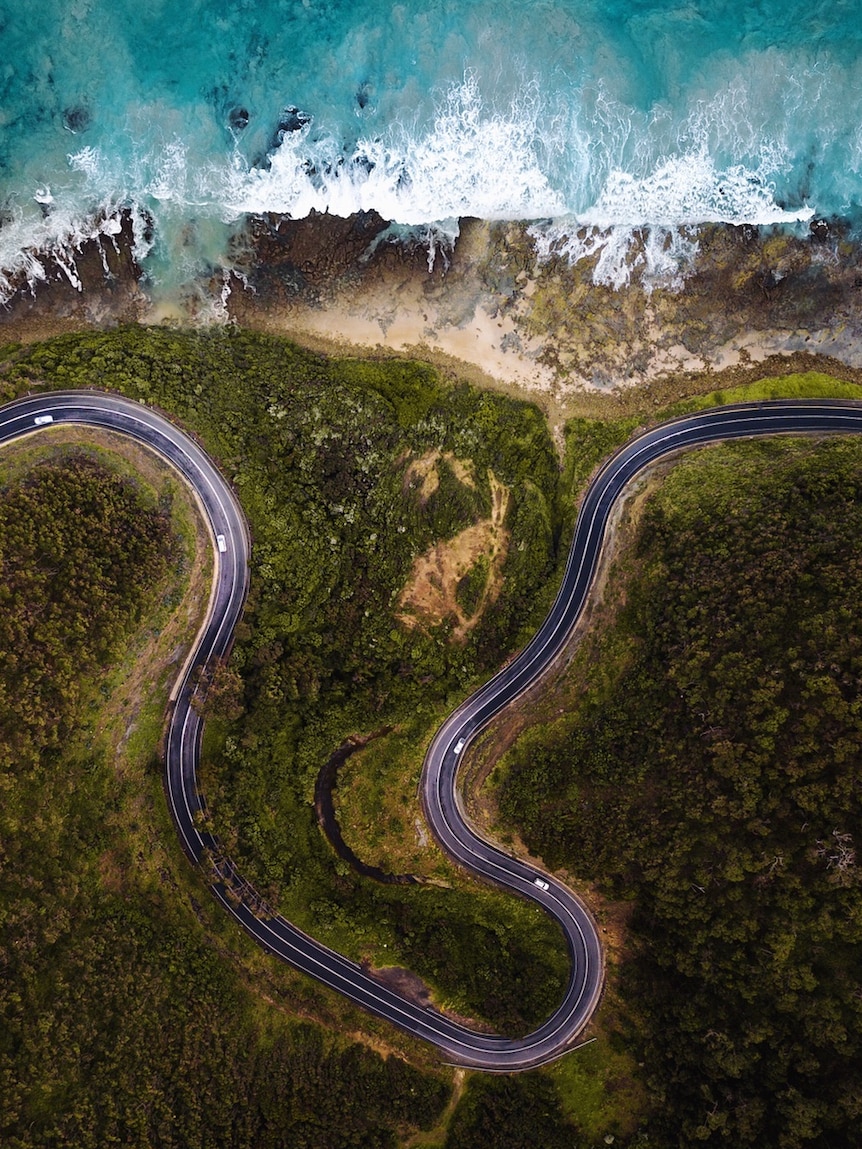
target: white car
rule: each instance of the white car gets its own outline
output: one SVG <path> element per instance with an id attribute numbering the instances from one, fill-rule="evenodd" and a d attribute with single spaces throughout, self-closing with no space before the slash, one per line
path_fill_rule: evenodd
<path id="1" fill-rule="evenodd" d="M 227 545 L 225 536 L 222 534 L 218 534 L 216 537 L 217 546 L 220 553 L 225 553 L 227 550 Z"/>
<path id="2" fill-rule="evenodd" d="M 53 416 L 49 415 L 42 415 L 34 418 L 34 425 L 39 426 L 53 423 Z"/>
<path id="3" fill-rule="evenodd" d="M 548 891 L 550 887 L 548 882 L 543 879 L 539 877 L 534 877 L 534 884 L 538 887 L 544 891 Z"/>

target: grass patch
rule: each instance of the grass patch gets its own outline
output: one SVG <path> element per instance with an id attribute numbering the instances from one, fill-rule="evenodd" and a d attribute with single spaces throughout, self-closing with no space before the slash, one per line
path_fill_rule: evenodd
<path id="1" fill-rule="evenodd" d="M 454 879 L 454 869 L 431 837 L 422 815 L 418 799 L 423 747 L 427 738 L 427 722 L 406 722 L 397 730 L 376 739 L 349 758 L 339 771 L 335 799 L 336 813 L 345 841 L 361 860 L 392 874 L 411 874 L 451 884 Z"/>
<path id="2" fill-rule="evenodd" d="M 639 1129 L 649 1108 L 647 1096 L 635 1058 L 631 1050 L 624 1047 L 620 1039 L 603 1034 L 594 1041 L 574 1050 L 545 1071 L 553 1082 L 564 1114 L 590 1144 L 601 1144 L 609 1136 L 622 1139 L 623 1144 Z"/>
<path id="3" fill-rule="evenodd" d="M 862 384 L 839 379 L 823 373 L 810 371 L 775 377 L 768 377 L 735 387 L 716 390 L 683 400 L 666 409 L 660 417 L 671 417 L 712 407 L 738 403 L 800 398 L 826 398 L 862 400 Z"/>

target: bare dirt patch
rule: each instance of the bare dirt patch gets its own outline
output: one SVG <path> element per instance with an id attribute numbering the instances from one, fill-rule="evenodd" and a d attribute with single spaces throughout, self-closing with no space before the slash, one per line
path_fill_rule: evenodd
<path id="1" fill-rule="evenodd" d="M 457 458 L 453 453 L 430 450 L 425 454 L 411 461 L 405 473 L 405 485 L 409 487 L 419 487 L 420 500 L 425 503 L 439 486 L 439 473 L 437 467 L 438 462 L 441 458 L 446 460 L 458 480 L 465 485 L 474 488 L 476 484 L 471 461 L 465 461 Z"/>
<path id="2" fill-rule="evenodd" d="M 478 1019 L 460 1014 L 435 1001 L 433 992 L 423 979 L 408 969 L 401 967 L 374 967 L 368 962 L 363 962 L 364 972 L 422 1008 L 431 1005 L 445 1016 L 477 1031 L 488 1033 L 496 1032 L 488 1024 Z"/>
<path id="3" fill-rule="evenodd" d="M 377 969 L 367 966 L 366 972 L 406 999 L 423 1008 L 431 1004 L 432 999 L 431 990 L 420 977 L 408 969 L 401 967 L 386 967 Z"/>
<path id="4" fill-rule="evenodd" d="M 509 533 L 503 526 L 509 503 L 509 491 L 489 470 L 492 498 L 492 515 L 466 528 L 451 539 L 437 544 L 415 560 L 407 583 L 399 599 L 400 612 L 397 618 L 409 626 L 435 626 L 450 618 L 455 620 L 452 635 L 454 641 L 461 642 L 480 619 L 485 608 L 496 600 L 501 588 L 501 572 L 508 548 Z M 458 585 L 484 555 L 488 559 L 489 567 L 487 580 L 475 611 L 468 615 L 457 599 Z"/>

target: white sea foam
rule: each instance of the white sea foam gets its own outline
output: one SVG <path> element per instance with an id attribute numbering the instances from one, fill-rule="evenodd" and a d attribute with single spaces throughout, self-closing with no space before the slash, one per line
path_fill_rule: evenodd
<path id="1" fill-rule="evenodd" d="M 815 210 L 808 206 L 786 211 L 776 204 L 773 186 L 740 165 L 718 171 L 712 159 L 702 152 L 668 159 L 642 180 L 622 171 L 613 171 L 594 206 L 576 217 L 535 225 L 530 230 L 541 260 L 557 253 L 574 263 L 586 257 L 597 256 L 593 281 L 620 289 L 637 274 L 648 292 L 658 286 L 679 290 L 697 255 L 696 226 L 712 222 L 755 225 L 790 224 L 812 219 Z"/>
<path id="2" fill-rule="evenodd" d="M 582 222 L 599 227 L 656 225 L 670 227 L 715 222 L 761 225 L 796 222 L 809 219 L 815 214 L 813 208 L 805 206 L 795 210 L 784 210 L 776 203 L 774 186 L 766 182 L 759 173 L 738 165 L 719 170 L 710 156 L 701 151 L 667 159 L 645 178 L 639 180 L 623 170 L 612 172 L 595 205 L 581 215 Z"/>
<path id="3" fill-rule="evenodd" d="M 533 88 L 526 90 L 504 113 L 486 109 L 475 78 L 468 74 L 463 83 L 452 87 L 437 109 L 432 126 L 423 131 L 396 124 L 384 137 L 360 139 L 347 157 L 332 136 L 315 133 L 311 127 L 285 135 L 268 168 L 244 170 L 238 156 L 223 194 L 227 212 L 235 217 L 247 213 L 282 212 L 301 219 L 313 210 L 345 216 L 359 210 L 375 209 L 383 217 L 402 224 L 433 224 L 448 218 L 470 215 L 493 219 L 533 218 L 566 210 L 563 195 L 551 187 L 537 157 L 538 117 L 542 106 Z"/>
<path id="4" fill-rule="evenodd" d="M 621 225 L 603 229 L 570 218 L 533 224 L 528 230 L 534 243 L 538 261 L 545 264 L 553 257 L 566 259 L 571 265 L 595 256 L 594 283 L 620 289 L 637 277 L 648 293 L 658 287 L 679 291 L 693 266 L 698 250 L 697 230 L 685 227 L 630 227 Z"/>
<path id="5" fill-rule="evenodd" d="M 687 116 L 675 125 L 667 109 L 655 108 L 649 121 L 639 119 L 599 89 L 592 95 L 592 123 L 601 125 L 607 146 L 598 151 L 591 142 L 587 179 L 592 191 L 590 205 L 565 217 L 534 224 L 530 230 L 540 261 L 558 255 L 574 263 L 586 258 L 595 258 L 593 281 L 619 289 L 637 276 L 648 292 L 658 286 L 678 290 L 692 266 L 698 250 L 697 227 L 709 223 L 764 225 L 793 224 L 811 219 L 815 209 L 807 203 L 788 209 L 777 202 L 774 180 L 791 169 L 788 141 L 779 134 L 765 135 L 752 124 L 752 93 L 737 76 L 712 98 L 695 100 Z M 749 162 L 717 163 L 716 155 L 736 160 L 748 156 Z M 612 157 L 628 161 L 628 168 L 611 164 Z"/>
<path id="6" fill-rule="evenodd" d="M 77 267 L 77 258 L 85 243 L 103 237 L 114 241 L 121 228 L 120 207 L 105 203 L 93 213 L 86 214 L 60 209 L 38 214 L 16 207 L 12 208 L 0 229 L 0 305 L 5 305 L 24 282 L 32 292 L 37 284 L 46 282 L 54 271 L 59 270 L 76 290 L 83 290 Z"/>
<path id="7" fill-rule="evenodd" d="M 668 110 L 655 108 L 647 121 L 609 97 L 600 86 L 591 94 L 591 135 L 582 125 L 583 115 L 550 114 L 533 84 L 520 93 L 504 114 L 486 110 L 474 78 L 468 75 L 462 85 L 453 86 L 438 108 L 432 127 L 424 132 L 401 127 L 384 139 L 361 139 L 345 161 L 333 139 L 304 130 L 286 137 L 267 170 L 244 171 L 237 157 L 225 198 L 230 213 L 277 211 L 301 218 L 313 210 L 344 215 L 371 207 L 388 219 L 428 229 L 429 268 L 438 249 L 435 227 L 443 215 L 471 215 L 492 219 L 551 217 L 554 223 L 533 230 L 540 247 L 545 242 L 573 260 L 597 253 L 596 281 L 620 287 L 636 272 L 647 286 L 679 285 L 698 248 L 690 229 L 707 222 L 763 225 L 808 220 L 814 208 L 782 209 L 769 176 L 787 167 L 787 148 L 781 140 L 759 139 L 748 118 L 747 92 L 737 83 L 709 101 L 699 101 L 675 135 L 689 150 L 650 161 L 659 145 L 668 146 L 673 127 Z M 709 143 L 732 155 L 758 152 L 756 167 L 737 163 L 719 166 L 708 150 Z M 539 159 L 554 156 L 558 177 L 554 187 Z M 595 189 L 590 205 L 573 215 L 572 209 L 593 185 Z M 629 159 L 633 171 L 609 165 L 612 156 Z"/>
<path id="8" fill-rule="evenodd" d="M 426 122 L 403 120 L 346 146 L 335 123 L 313 122 L 285 136 L 266 164 L 243 153 L 241 134 L 228 143 L 198 109 L 184 116 L 162 104 L 138 108 L 120 144 L 94 143 L 69 155 L 67 173 L 40 174 L 12 205 L 0 232 L 0 301 L 23 275 L 33 287 L 54 263 L 78 287 L 75 256 L 85 240 L 115 233 L 122 209 L 131 212 L 135 255 L 154 285 L 170 292 L 226 263 L 229 236 L 247 214 L 278 213 L 301 219 L 314 210 L 344 216 L 371 209 L 425 241 L 431 266 L 450 252 L 460 216 L 552 221 L 532 229 L 538 248 L 576 259 L 593 256 L 597 281 L 620 287 L 635 273 L 649 286 L 679 284 L 696 251 L 696 227 L 707 222 L 765 225 L 803 221 L 814 214 L 803 179 L 785 187 L 808 143 L 798 127 L 802 108 L 819 123 L 837 121 L 837 75 L 812 65 L 802 71 L 774 50 L 752 57 L 726 74 L 719 60 L 683 109 L 659 103 L 644 111 L 628 106 L 599 80 L 542 94 L 537 83 L 524 83 L 515 97 L 494 101 L 471 72 L 443 93 Z M 841 194 L 851 204 L 862 163 L 862 129 L 843 134 L 827 125 L 816 138 L 844 158 Z"/>

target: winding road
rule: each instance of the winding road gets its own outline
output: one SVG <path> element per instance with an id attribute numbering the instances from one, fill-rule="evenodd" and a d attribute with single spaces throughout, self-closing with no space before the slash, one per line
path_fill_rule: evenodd
<path id="1" fill-rule="evenodd" d="M 571 971 L 564 999 L 549 1019 L 532 1034 L 516 1039 L 475 1032 L 432 1009 L 404 999 L 353 962 L 315 941 L 278 914 L 270 913 L 220 853 L 215 838 L 198 828 L 196 815 L 204 806 L 196 781 L 203 722 L 191 707 L 193 671 L 226 655 L 247 593 L 249 540 L 244 516 L 232 491 L 208 456 L 189 436 L 148 407 L 113 394 L 85 391 L 44 393 L 16 401 L 0 409 L 0 445 L 55 424 L 77 424 L 115 431 L 146 445 L 171 463 L 196 493 L 213 537 L 216 566 L 210 608 L 176 688 L 166 747 L 165 780 L 168 799 L 183 848 L 194 862 L 213 857 L 221 878 L 211 889 L 224 907 L 263 948 L 402 1029 L 435 1045 L 447 1060 L 467 1066 L 502 1072 L 534 1068 L 558 1057 L 575 1043 L 598 1005 L 603 985 L 603 955 L 593 919 L 575 894 L 550 874 L 541 874 L 484 839 L 468 824 L 457 786 L 458 765 L 470 743 L 506 705 L 529 689 L 553 663 L 587 603 L 615 504 L 630 483 L 655 462 L 678 451 L 722 440 L 783 434 L 862 434 L 862 404 L 825 400 L 776 401 L 714 408 L 651 428 L 633 439 L 604 463 L 583 497 L 560 592 L 544 623 L 526 648 L 448 717 L 429 747 L 422 774 L 421 795 L 426 816 L 443 849 L 467 870 L 537 902 L 561 924 L 569 946 Z"/>

